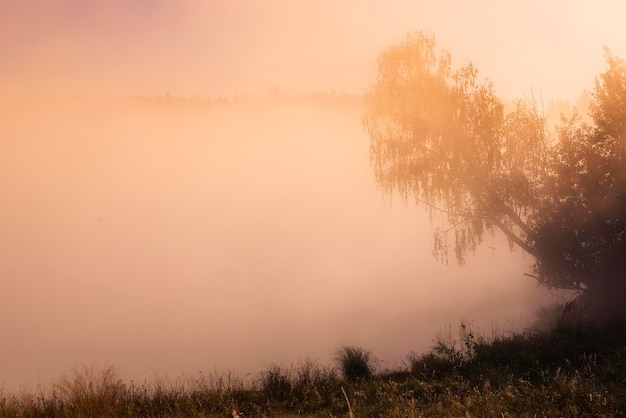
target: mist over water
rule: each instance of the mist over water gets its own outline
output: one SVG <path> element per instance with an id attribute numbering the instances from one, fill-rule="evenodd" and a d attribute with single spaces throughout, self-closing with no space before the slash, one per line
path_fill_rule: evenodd
<path id="1" fill-rule="evenodd" d="M 361 106 L 307 101 L 288 103 L 259 102 L 192 109 L 170 106 L 147 106 L 122 102 L 54 101 L 5 105 L 6 120 L 1 124 L 0 185 L 4 199 L 0 211 L 0 276 L 2 280 L 0 307 L 3 334 L 0 349 L 0 387 L 10 390 L 50 383 L 77 364 L 114 364 L 128 380 L 152 380 L 156 374 L 174 376 L 201 371 L 232 370 L 241 375 L 258 372 L 271 363 L 289 364 L 309 358 L 329 364 L 339 343 L 372 348 L 382 367 L 399 365 L 409 351 L 426 349 L 438 333 L 450 326 L 454 337 L 460 320 L 473 320 L 483 335 L 525 325 L 548 294 L 523 274 L 532 260 L 517 252 L 509 255 L 507 244 L 499 237 L 463 267 L 437 264 L 431 255 L 433 228 L 425 212 L 411 204 L 385 202 L 377 189 L 369 164 L 369 141 L 361 125 Z"/>

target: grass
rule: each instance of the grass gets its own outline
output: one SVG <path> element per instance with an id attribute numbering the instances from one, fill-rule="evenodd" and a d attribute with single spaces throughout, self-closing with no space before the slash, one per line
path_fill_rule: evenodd
<path id="1" fill-rule="evenodd" d="M 408 355 L 405 369 L 376 371 L 369 351 L 356 347 L 340 347 L 335 368 L 308 361 L 289 367 L 271 365 L 261 372 L 254 382 L 245 384 L 233 374 L 203 375 L 174 382 L 157 381 L 151 384 L 124 383 L 113 366 L 75 369 L 70 375 L 64 376 L 46 392 L 12 394 L 0 392 L 0 416 L 7 417 L 331 417 L 527 416 L 626 416 L 626 322 L 616 322 L 600 327 L 568 321 L 555 321 L 541 331 L 518 333 L 488 340 L 476 337 L 469 324 L 462 324 L 461 341 L 439 341 L 426 353 Z"/>
<path id="2" fill-rule="evenodd" d="M 374 372 L 372 363 L 371 352 L 360 347 L 346 346 L 341 346 L 338 351 L 336 357 L 336 361 L 338 364 L 344 377 L 349 380 L 367 379 L 371 377 Z"/>

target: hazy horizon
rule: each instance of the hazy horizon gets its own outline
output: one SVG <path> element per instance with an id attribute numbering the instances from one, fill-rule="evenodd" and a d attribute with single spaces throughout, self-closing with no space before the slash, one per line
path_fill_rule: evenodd
<path id="1" fill-rule="evenodd" d="M 474 320 L 485 335 L 528 324 L 548 293 L 525 275 L 531 261 L 519 251 L 509 255 L 506 242 L 498 238 L 463 267 L 439 264 L 431 256 L 433 228 L 423 210 L 397 202 L 386 202 L 377 190 L 369 165 L 367 137 L 360 124 L 361 107 L 303 102 L 299 104 L 241 105 L 191 110 L 172 107 L 150 108 L 133 105 L 46 104 L 12 109 L 12 123 L 3 125 L 2 137 L 13 137 L 2 155 L 4 201 L 1 269 L 6 290 L 0 313 L 5 322 L 1 374 L 6 388 L 49 382 L 79 364 L 114 364 L 130 379 L 152 378 L 153 371 L 172 376 L 200 371 L 233 370 L 241 374 L 259 372 L 270 363 L 288 364 L 309 357 L 329 364 L 339 344 L 367 346 L 389 367 L 400 364 L 411 350 L 425 350 L 440 331 L 451 325 L 454 338 L 460 320 Z M 29 122 L 32 113 L 40 114 L 37 125 Z"/>
<path id="2" fill-rule="evenodd" d="M 50 383 L 77 364 L 114 364 L 128 380 L 152 380 L 155 371 L 172 376 L 217 370 L 255 373 L 272 363 L 289 364 L 309 357 L 328 364 L 340 343 L 372 349 L 382 367 L 399 365 L 410 351 L 425 350 L 438 333 L 450 326 L 454 337 L 460 320 L 473 320 L 483 334 L 527 325 L 539 305 L 555 298 L 524 274 L 533 260 L 518 251 L 511 254 L 502 236 L 490 241 L 464 266 L 438 264 L 431 255 L 433 226 L 424 210 L 397 200 L 390 203 L 379 194 L 369 163 L 369 139 L 361 124 L 362 108 L 356 103 L 259 101 L 249 104 L 193 108 L 134 104 L 122 101 L 64 100 L 71 96 L 105 97 L 177 95 L 207 97 L 265 94 L 273 89 L 292 96 L 331 91 L 360 95 L 376 80 L 376 56 L 410 31 L 427 30 L 436 36 L 438 47 L 450 50 L 455 66 L 471 60 L 505 99 L 534 95 L 543 100 L 576 100 L 604 67 L 602 44 L 607 45 L 619 56 L 626 55 L 618 2 L 528 2 L 516 5 L 499 2 L 336 2 L 295 3 L 276 0 L 266 2 L 134 1 L 89 2 L 64 0 L 53 3 L 25 1 L 4 7 L 0 17 L 0 95 L 1 99 L 52 94 L 51 100 L 2 100 L 0 176 L 3 204 L 0 208 L 0 275 L 3 289 L 0 315 L 4 332 L 0 356 L 0 387 L 10 390 Z"/>

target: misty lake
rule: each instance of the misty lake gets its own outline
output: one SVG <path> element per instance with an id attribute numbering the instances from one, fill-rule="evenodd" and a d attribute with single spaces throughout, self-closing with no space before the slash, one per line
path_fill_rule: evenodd
<path id="1" fill-rule="evenodd" d="M 439 264 L 431 257 L 433 228 L 426 213 L 412 205 L 386 201 L 378 191 L 369 164 L 369 140 L 361 125 L 361 102 L 324 100 L 261 101 L 193 108 L 128 102 L 49 101 L 5 105 L 0 132 L 0 189 L 3 195 L 0 210 L 0 316 L 2 335 L 0 350 L 0 387 L 10 390 L 50 383 L 79 364 L 114 364 L 127 380 L 150 381 L 157 375 L 177 376 L 217 370 L 256 374 L 272 363 L 289 365 L 309 358 L 329 365 L 339 344 L 358 345 L 372 350 L 380 368 L 401 365 L 408 352 L 426 349 L 438 335 L 449 329 L 454 338 L 460 320 L 473 320 L 483 335 L 525 325 L 548 295 L 524 274 L 531 260 L 519 252 L 510 255 L 505 241 L 498 238 L 463 267 Z"/>

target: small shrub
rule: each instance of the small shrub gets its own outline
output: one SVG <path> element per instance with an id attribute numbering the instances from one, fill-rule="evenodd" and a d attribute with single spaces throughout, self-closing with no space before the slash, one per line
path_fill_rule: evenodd
<path id="1" fill-rule="evenodd" d="M 458 360 L 447 355 L 445 356 L 431 352 L 423 355 L 410 354 L 408 357 L 410 368 L 410 373 L 421 378 L 440 378 L 444 376 L 451 375 L 458 370 L 460 363 Z"/>
<path id="2" fill-rule="evenodd" d="M 342 372 L 344 377 L 349 380 L 354 380 L 362 378 L 367 378 L 373 376 L 373 370 L 371 352 L 359 347 L 349 346 L 341 346 L 337 354 L 336 359 Z"/>
<path id="3" fill-rule="evenodd" d="M 536 313 L 536 320 L 531 329 L 537 331 L 544 333 L 548 333 L 561 328 L 566 328 L 578 325 L 583 325 L 584 313 L 582 306 L 573 301 L 563 302 L 545 306 L 541 306 Z"/>

